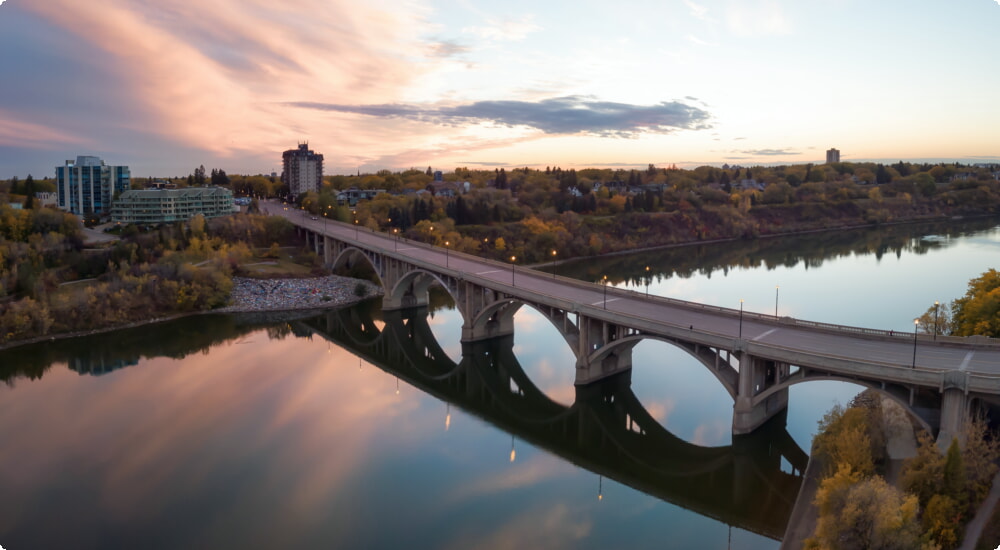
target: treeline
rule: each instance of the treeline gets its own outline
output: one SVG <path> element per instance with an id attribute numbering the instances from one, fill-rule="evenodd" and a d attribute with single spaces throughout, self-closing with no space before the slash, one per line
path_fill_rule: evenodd
<path id="1" fill-rule="evenodd" d="M 294 238 L 291 224 L 282 218 L 256 215 L 235 215 L 206 222 L 198 215 L 190 223 L 167 226 L 142 234 L 135 229 L 123 233 L 123 238 L 108 248 L 88 250 L 56 231 L 23 234 L 10 232 L 7 224 L 0 225 L 0 274 L 7 274 L 3 280 L 14 281 L 0 298 L 0 343 L 58 333 L 101 328 L 185 312 L 208 310 L 226 304 L 232 284 L 231 278 L 239 265 L 252 257 L 252 249 L 287 242 Z M 22 235 L 22 241 L 6 240 L 12 234 Z M 7 219 L 0 215 L 0 223 Z M 30 216 L 40 211 L 29 211 Z"/>
<path id="2" fill-rule="evenodd" d="M 736 168 L 725 170 L 709 167 L 687 170 L 650 168 L 644 171 L 584 170 L 577 171 L 517 169 L 497 172 L 460 170 L 444 176 L 445 182 L 463 180 L 456 175 L 468 176 L 472 191 L 454 196 L 428 183 L 426 192 L 386 193 L 352 207 L 337 203 L 335 185 L 299 196 L 295 206 L 317 215 L 442 245 L 446 242 L 454 249 L 499 259 L 513 256 L 529 264 L 550 259 L 554 250 L 559 258 L 589 256 L 646 247 L 720 239 L 743 238 L 851 226 L 880 225 L 893 222 L 1000 214 L 1000 184 L 989 169 L 946 165 L 872 165 L 843 163 L 838 165 Z M 360 187 L 379 185 L 391 174 L 354 177 L 338 176 L 338 183 L 352 182 Z M 885 171 L 887 184 L 867 184 L 855 174 L 867 174 Z M 416 170 L 397 174 L 402 181 L 429 182 L 427 174 Z M 746 178 L 758 184 L 740 188 Z"/>
<path id="3" fill-rule="evenodd" d="M 1000 338 L 1000 272 L 992 268 L 970 281 L 965 295 L 949 303 L 931 305 L 916 321 L 917 329 L 924 333 L 957 336 L 968 336 L 979 335 Z"/>
<path id="4" fill-rule="evenodd" d="M 880 396 L 868 391 L 859 395 L 847 409 L 837 406 L 820 421 L 820 430 L 814 441 L 813 458 L 824 465 L 823 476 L 814 500 L 819 513 L 814 536 L 806 541 L 805 548 L 812 550 L 830 550 L 850 548 L 897 549 L 954 549 L 961 541 L 966 525 L 987 493 L 997 469 L 998 447 L 981 418 L 970 418 L 963 428 L 964 449 L 954 439 L 943 456 L 930 434 L 920 431 L 917 455 L 905 463 L 898 486 L 886 482 L 887 467 L 886 446 L 889 432 L 899 429 L 911 429 L 908 419 L 898 417 L 896 422 L 886 422 L 893 414 L 886 414 Z"/>

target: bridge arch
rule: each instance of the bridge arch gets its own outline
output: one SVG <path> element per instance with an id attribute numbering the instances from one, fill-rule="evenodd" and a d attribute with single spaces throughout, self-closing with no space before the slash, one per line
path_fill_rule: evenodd
<path id="1" fill-rule="evenodd" d="M 351 270 L 360 265 L 366 265 L 379 278 L 379 283 L 385 286 L 384 279 L 374 260 L 369 256 L 370 252 L 364 249 L 353 246 L 348 246 L 339 252 L 330 267 L 332 271 L 345 270 Z"/>
<path id="2" fill-rule="evenodd" d="M 673 346 L 685 352 L 707 368 L 722 385 L 732 398 L 736 399 L 738 393 L 737 382 L 738 374 L 729 364 L 728 360 L 722 361 L 719 353 L 709 348 L 698 346 L 685 342 L 681 342 L 665 336 L 645 334 L 635 334 L 614 340 L 596 350 L 590 355 L 589 360 L 594 364 L 605 361 L 613 356 L 631 352 L 636 345 L 645 340 L 659 341 Z"/>
<path id="3" fill-rule="evenodd" d="M 861 379 L 857 379 L 833 374 L 828 374 L 809 376 L 795 374 L 782 382 L 774 385 L 754 396 L 754 402 L 762 402 L 772 395 L 795 385 L 806 382 L 827 381 L 845 382 L 876 391 L 879 395 L 887 397 L 902 407 L 905 412 L 930 434 L 935 433 L 929 422 L 918 413 L 909 402 L 907 398 L 900 393 L 891 391 L 880 384 Z"/>
<path id="4" fill-rule="evenodd" d="M 449 295 L 456 304 L 459 302 L 458 293 L 450 280 L 435 272 L 418 268 L 407 271 L 395 281 L 387 281 L 385 285 L 386 294 L 384 300 L 387 307 L 396 309 L 423 306 L 429 305 L 429 289 L 436 284 L 442 287 Z M 465 313 L 461 308 L 457 308 L 463 317 L 463 322 L 467 322 Z"/>
<path id="5" fill-rule="evenodd" d="M 484 306 L 475 316 L 471 323 L 473 334 L 488 338 L 513 333 L 515 315 L 524 305 L 543 316 L 558 332 L 576 356 L 579 339 L 579 328 L 567 318 L 565 312 L 540 307 L 530 302 L 508 297 L 496 300 Z"/>

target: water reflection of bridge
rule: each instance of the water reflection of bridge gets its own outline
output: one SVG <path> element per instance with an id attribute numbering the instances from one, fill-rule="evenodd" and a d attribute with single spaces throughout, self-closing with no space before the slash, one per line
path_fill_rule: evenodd
<path id="1" fill-rule="evenodd" d="M 334 311 L 292 324 L 295 332 L 309 331 L 329 340 L 433 396 L 456 405 L 514 435 L 582 467 L 656 497 L 726 523 L 774 539 L 781 539 L 796 497 L 808 457 L 787 434 L 782 415 L 750 435 L 734 436 L 731 447 L 703 447 L 685 441 L 668 432 L 647 412 L 630 389 L 630 371 L 588 386 L 578 386 L 575 402 L 569 407 L 553 402 L 531 382 L 513 354 L 513 336 L 509 336 L 463 344 L 462 358 L 458 365 L 446 355 L 431 333 L 425 308 L 384 312 L 376 308 L 355 307 Z M 782 457 L 791 465 L 791 473 L 782 471 Z"/>

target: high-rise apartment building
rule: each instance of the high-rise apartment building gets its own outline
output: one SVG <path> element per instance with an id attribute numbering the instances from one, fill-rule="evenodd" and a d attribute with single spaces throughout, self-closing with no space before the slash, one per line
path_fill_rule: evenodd
<path id="1" fill-rule="evenodd" d="M 283 165 L 282 182 L 288 185 L 290 194 L 292 198 L 309 191 L 319 191 L 322 185 L 323 167 L 323 155 L 308 149 L 308 143 L 298 145 L 297 149 L 286 150 L 283 154 Z"/>
<path id="2" fill-rule="evenodd" d="M 93 214 L 103 215 L 110 212 L 112 202 L 116 194 L 130 189 L 130 172 L 128 166 L 108 166 L 97 156 L 77 156 L 76 161 L 66 160 L 65 166 L 56 166 L 57 204 L 60 209 L 67 210 L 76 215 Z"/>
<path id="3" fill-rule="evenodd" d="M 830 148 L 826 153 L 826 164 L 835 163 L 840 163 L 840 151 L 835 148 Z"/>

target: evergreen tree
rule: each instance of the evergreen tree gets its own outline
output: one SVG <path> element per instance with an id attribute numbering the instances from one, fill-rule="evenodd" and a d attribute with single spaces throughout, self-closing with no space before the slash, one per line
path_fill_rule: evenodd
<path id="1" fill-rule="evenodd" d="M 31 209 L 34 207 L 34 203 L 35 185 L 33 177 L 29 174 L 25 180 L 24 185 L 24 193 L 27 197 L 23 207 L 26 209 Z"/>
<path id="2" fill-rule="evenodd" d="M 876 183 L 881 184 L 889 183 L 892 181 L 892 177 L 884 165 L 878 163 L 876 171 Z"/>

